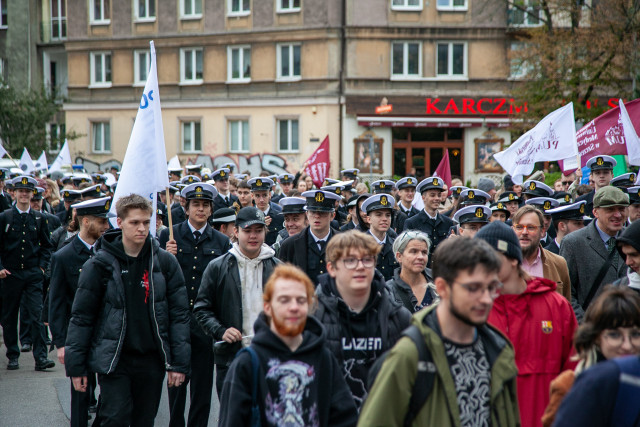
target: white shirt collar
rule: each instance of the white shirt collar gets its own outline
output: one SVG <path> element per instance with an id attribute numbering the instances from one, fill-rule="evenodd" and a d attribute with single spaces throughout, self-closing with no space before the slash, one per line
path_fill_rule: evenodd
<path id="1" fill-rule="evenodd" d="M 14 204 L 14 205 L 20 214 L 27 213 L 29 213 L 31 209 L 30 210 L 30 205 L 26 211 L 22 211 L 18 208 L 17 204 Z"/>
<path id="2" fill-rule="evenodd" d="M 435 216 L 431 216 L 427 211 L 425 208 L 424 211 L 425 213 L 428 217 L 429 218 L 434 220 L 438 218 L 437 217 L 438 213 L 436 212 Z"/>
<path id="3" fill-rule="evenodd" d="M 316 243 L 319 241 L 328 241 L 328 239 L 330 235 L 330 229 L 329 232 L 323 238 L 319 238 L 315 236 L 311 230 L 309 230 L 309 232 L 314 239 Z"/>
<path id="4" fill-rule="evenodd" d="M 187 223 L 190 229 L 192 234 L 196 231 L 199 231 L 201 234 L 202 236 L 204 233 L 204 231 L 207 226 L 207 224 L 205 224 L 202 228 L 198 229 L 195 229 L 191 223 L 187 220 Z"/>
<path id="5" fill-rule="evenodd" d="M 380 240 L 376 237 L 377 236 L 370 231 L 369 230 L 369 234 L 374 237 L 378 244 L 383 245 L 386 243 L 386 238 L 387 236 L 385 232 L 385 238 L 384 236 L 383 240 Z"/>
<path id="6" fill-rule="evenodd" d="M 89 251 L 91 251 L 93 247 L 93 245 L 91 245 L 86 242 L 81 238 L 79 234 L 77 234 L 78 239 L 86 246 Z"/>

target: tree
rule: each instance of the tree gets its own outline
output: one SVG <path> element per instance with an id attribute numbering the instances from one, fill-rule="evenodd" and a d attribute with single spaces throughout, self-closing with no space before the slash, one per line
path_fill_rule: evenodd
<path id="1" fill-rule="evenodd" d="M 511 21 L 515 15 L 530 25 L 526 28 L 519 28 L 513 33 L 521 48 L 512 51 L 512 66 L 519 67 L 525 77 L 513 85 L 512 96 L 517 99 L 525 99 L 528 103 L 528 112 L 524 117 L 536 121 L 565 103 L 573 101 L 576 120 L 586 122 L 599 115 L 610 107 L 602 100 L 608 98 L 632 99 L 637 96 L 636 80 L 640 78 L 640 60 L 638 39 L 640 32 L 640 0 L 585 0 L 544 0 L 535 3 L 531 0 L 518 0 L 509 4 Z M 522 128 L 530 128 L 530 124 L 525 121 Z"/>

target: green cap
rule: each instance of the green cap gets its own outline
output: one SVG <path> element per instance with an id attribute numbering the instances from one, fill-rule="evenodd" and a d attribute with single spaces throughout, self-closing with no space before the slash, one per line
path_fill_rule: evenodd
<path id="1" fill-rule="evenodd" d="M 611 186 L 607 186 L 598 190 L 595 194 L 593 200 L 593 204 L 594 208 L 606 207 L 619 206 L 629 206 L 629 196 L 619 188 Z"/>

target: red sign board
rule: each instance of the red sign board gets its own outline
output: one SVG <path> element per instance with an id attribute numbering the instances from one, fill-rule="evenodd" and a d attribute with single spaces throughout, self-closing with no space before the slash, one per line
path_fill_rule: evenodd
<path id="1" fill-rule="evenodd" d="M 382 114 L 391 113 L 393 109 L 391 104 L 386 104 L 388 105 L 381 105 L 376 107 L 375 109 L 375 113 L 378 114 Z"/>
<path id="2" fill-rule="evenodd" d="M 470 98 L 464 98 L 460 99 L 454 98 L 445 99 L 435 98 L 426 98 L 426 115 L 441 115 L 454 116 L 459 115 L 468 116 L 472 115 L 493 116 L 501 116 L 516 115 L 522 112 L 528 112 L 528 107 L 527 102 L 517 104 L 513 98 L 482 98 L 478 99 Z"/>

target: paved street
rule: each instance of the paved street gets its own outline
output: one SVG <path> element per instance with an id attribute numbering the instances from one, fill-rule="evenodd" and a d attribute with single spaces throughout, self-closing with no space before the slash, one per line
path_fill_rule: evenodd
<path id="1" fill-rule="evenodd" d="M 49 358 L 56 361 L 56 366 L 46 372 L 38 372 L 34 370 L 34 361 L 31 353 L 22 353 L 20 359 L 20 370 L 7 371 L 6 347 L 3 342 L 0 346 L 0 417 L 2 426 L 21 427 L 46 426 L 51 427 L 69 426 L 70 394 L 70 381 L 65 375 L 64 369 L 57 361 L 55 350 L 49 354 Z M 156 426 L 163 427 L 169 425 L 169 414 L 166 388 L 165 386 L 156 421 Z M 214 386 L 212 409 L 209 421 L 210 426 L 217 426 L 218 404 Z"/>

